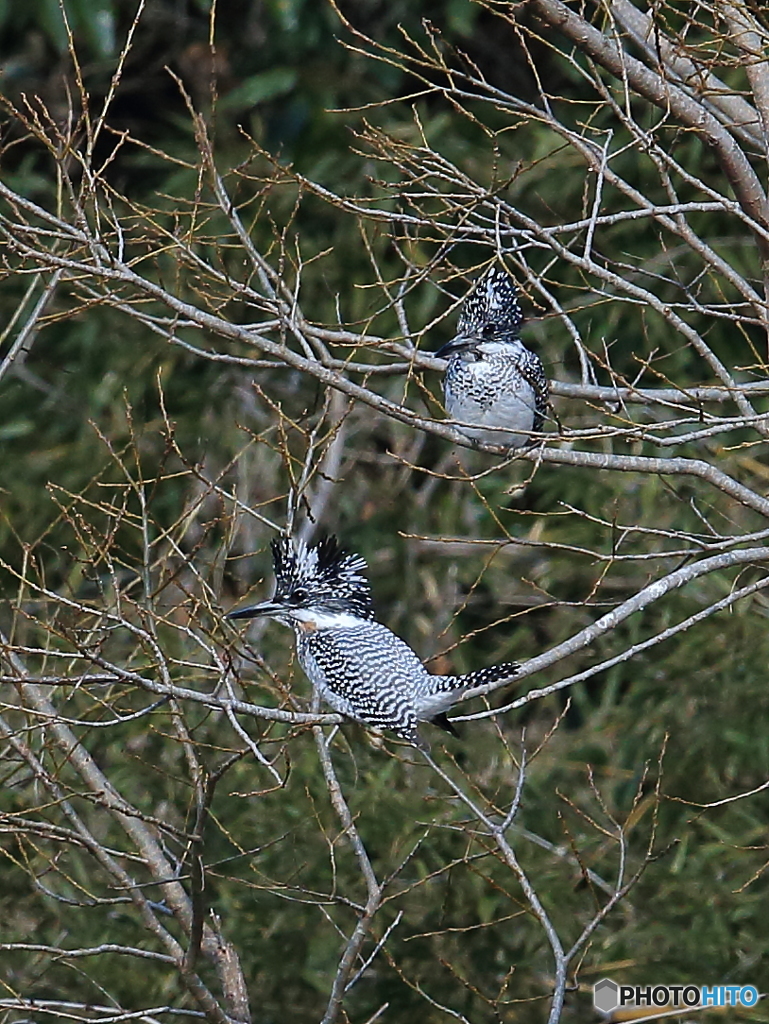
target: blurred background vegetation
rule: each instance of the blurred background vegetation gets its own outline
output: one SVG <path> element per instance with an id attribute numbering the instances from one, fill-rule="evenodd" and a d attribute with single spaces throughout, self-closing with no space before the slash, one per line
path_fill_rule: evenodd
<path id="1" fill-rule="evenodd" d="M 630 858 L 640 864 L 656 817 L 658 859 L 591 941 L 563 1020 L 589 1020 L 592 982 L 606 975 L 624 983 L 751 983 L 767 991 L 767 794 L 709 811 L 653 796 L 666 735 L 663 793 L 701 804 L 758 786 L 769 776 L 767 604 L 757 598 L 574 688 L 564 721 L 530 767 L 519 823 L 557 847 L 578 846 L 586 866 L 611 880 L 617 853 L 583 815 L 627 817 Z M 219 6 L 212 54 L 210 0 L 153 0 L 141 17 L 108 122 L 146 144 L 119 150 L 109 183 L 138 207 L 150 204 L 172 225 L 199 189 L 197 141 L 177 76 L 208 121 L 219 168 L 236 168 L 255 244 L 267 252 L 284 226 L 301 237 L 303 309 L 317 323 L 371 324 L 385 338 L 400 333 L 393 310 L 381 311 L 358 221 L 314 196 L 298 197 L 290 176 L 260 191 L 269 163 L 253 155 L 251 138 L 284 165 L 342 195 L 383 196 L 382 181 L 398 177 L 355 137 L 366 117 L 397 138 L 418 141 L 411 102 L 385 102 L 419 88 L 401 68 L 373 61 L 339 41 L 355 42 L 330 5 L 312 0 L 236 0 Z M 175 523 L 197 485 L 192 466 L 223 482 L 240 480 L 251 503 L 279 525 L 285 514 L 286 466 L 270 439 L 278 401 L 297 460 L 325 397 L 318 384 L 286 368 L 254 371 L 200 359 L 105 305 L 90 306 L 62 289 L 48 308 L 26 356 L 0 382 L 0 557 L 18 572 L 32 553 L 47 588 L 88 601 L 107 586 L 89 566 L 105 518 L 97 511 L 88 534 L 68 498 L 81 494 L 99 510 L 126 500 L 123 469 L 103 440 L 151 487 L 151 517 L 158 534 Z M 418 538 L 539 539 L 607 553 L 608 524 L 652 522 L 658 530 L 697 530 L 701 506 L 737 532 L 762 528 L 761 517 L 691 484 L 543 464 L 530 480 L 518 464 L 470 483 L 430 476 L 445 456 L 446 443 L 357 407 L 346 418 L 346 472 L 320 523 L 369 561 L 379 617 L 443 670 L 528 658 L 559 642 L 646 582 L 647 562 L 626 563 L 604 583 L 604 565 L 573 550 L 509 547 L 498 553 Z M 421 765 L 387 755 L 351 725 L 339 776 L 380 877 L 417 849 L 395 883 L 376 934 L 405 912 L 385 952 L 345 1002 L 352 1021 L 365 1021 L 387 1001 L 386 1021 L 447 1020 L 447 1012 L 425 1002 L 420 988 L 471 1021 L 544 1020 L 551 967 L 547 946 L 503 863 L 475 836 L 465 808 Z M 210 902 L 240 952 L 257 1022 L 320 1020 L 341 943 L 331 917 L 307 896 L 357 885 L 352 854 L 332 839 L 336 827 L 308 733 L 291 742 L 289 785 L 264 796 L 243 796 L 264 787 L 248 754 L 222 780 L 206 840 Z M 69 888 L 57 877 L 55 898 L 30 880 L 47 854 L 9 841 L 0 848 L 0 911 L 6 941 L 82 946 L 145 941 L 129 908 L 97 913 L 83 896 L 99 884 L 76 849 L 66 853 Z M 535 86 L 513 35 L 485 6 L 468 0 L 360 0 L 340 5 L 359 31 L 396 48 L 430 20 L 502 90 L 533 100 Z M 695 355 L 654 313 L 619 300 L 580 301 L 585 282 L 572 267 L 550 270 L 583 335 L 632 379 L 644 366 L 645 383 L 704 382 Z M 93 756 L 127 798 L 181 830 L 191 825 L 183 753 L 166 707 L 148 719 L 82 734 Z M 0 0 L 0 70 L 3 94 L 15 106 L 38 94 L 56 117 L 66 118 L 76 92 L 67 33 L 57 0 Z M 82 970 L 47 956 L 0 952 L 0 975 L 10 995 L 100 1002 L 108 992 L 128 1009 L 185 1000 L 167 968 L 106 954 Z M 536 219 L 568 223 L 582 209 L 586 169 L 537 124 L 494 139 L 512 173 L 514 202 Z M 191 524 L 181 546 L 227 605 L 269 578 L 268 529 L 252 522 L 235 530 L 212 501 L 208 520 Z M 515 747 L 525 724 L 532 749 L 565 708 L 556 695 L 498 723 L 466 723 L 461 743 L 446 742 L 461 771 L 506 802 L 516 778 L 495 730 Z M 94 111 L 103 103 L 137 6 L 124 0 L 65 0 L 68 24 Z M 573 940 L 595 909 L 595 899 L 574 863 L 518 838 L 514 842 L 558 928 Z M 628 621 L 568 664 L 576 672 L 724 596 L 734 575 L 716 574 Z M 416 104 L 425 133 L 475 181 L 491 181 L 491 144 L 477 125 L 435 95 Z M 7 114 L 1 174 L 5 183 L 48 209 L 61 200 L 50 161 Z M 526 337 L 559 380 L 578 380 L 578 359 L 560 322 L 528 296 Z M 253 671 L 251 698 L 263 703 L 285 683 L 307 693 L 290 660 L 288 635 L 274 627 L 258 642 L 276 677 Z M 614 233 L 611 255 L 648 281 L 661 251 L 656 231 L 629 220 Z M 714 320 L 707 339 L 721 359 L 758 378 L 760 331 Z M 416 334 L 447 308 L 467 283 L 440 279 L 413 289 L 408 308 Z M 699 231 L 749 275 L 751 243 L 726 215 L 703 212 Z M 187 723 L 210 766 L 234 745 L 225 722 L 192 707 Z M 11 758 L 3 769 L 5 813 L 21 814 L 38 802 L 34 783 Z M 740 449 L 718 451 L 721 468 L 763 482 L 769 474 L 766 444 Z M 543 46 L 537 54 L 550 89 L 580 98 L 587 85 Z M 30 280 L 8 271 L 0 283 L 0 321 L 9 324 Z M 707 149 L 691 135 L 676 142 L 678 160 L 696 162 L 703 178 L 720 173 Z M 401 260 L 384 224 L 369 232 L 379 267 L 396 277 Z M 141 537 L 125 524 L 117 541 L 126 580 L 140 573 Z M 659 186 L 629 148 L 621 170 L 654 198 Z M 0 624 L 8 633 L 21 593 L 6 570 Z M 145 654 L 115 637 L 110 653 L 140 670 Z M 73 718 L 99 714 L 75 691 L 61 706 Z M 459 271 L 487 255 L 459 245 L 449 257 Z M 436 350 L 450 335 L 450 319 L 422 338 L 421 346 Z M 408 400 L 428 403 L 439 387 L 435 373 Z M 411 258 L 426 264 L 437 248 L 415 238 Z M 179 451 L 171 452 L 161 407 L 159 381 Z M 381 393 L 402 398 L 403 380 L 386 378 Z M 122 713 L 142 705 L 140 693 L 118 697 Z M 654 539 L 629 540 L 626 552 L 655 550 Z M 581 413 L 561 401 L 556 408 L 578 426 Z M 275 726 L 265 742 L 283 745 L 288 730 Z M 606 806 L 602 811 L 588 782 L 589 765 Z M 691 443 L 675 454 L 699 456 L 701 446 Z M 769 1020 L 761 1005 L 744 1019 Z M 246 307 L 228 313 L 246 323 Z"/>

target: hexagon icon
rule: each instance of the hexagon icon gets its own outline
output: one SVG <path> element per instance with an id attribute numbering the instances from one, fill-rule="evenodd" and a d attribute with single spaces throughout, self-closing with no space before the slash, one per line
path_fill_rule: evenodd
<path id="1" fill-rule="evenodd" d="M 604 1013 L 608 1013 L 615 1009 L 619 1004 L 619 1000 L 618 996 L 619 988 L 617 984 L 611 980 L 606 978 L 601 980 L 594 985 L 594 1005 L 596 1009 Z"/>

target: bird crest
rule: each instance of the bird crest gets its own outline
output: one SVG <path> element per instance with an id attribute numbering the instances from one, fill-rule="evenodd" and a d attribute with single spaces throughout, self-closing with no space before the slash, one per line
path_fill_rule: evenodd
<path id="1" fill-rule="evenodd" d="M 341 548 L 335 536 L 329 535 L 311 547 L 301 540 L 295 542 L 285 536 L 274 539 L 271 543 L 276 587 L 274 598 L 278 600 L 290 597 L 307 606 L 315 604 L 349 611 L 361 618 L 374 619 L 374 611 L 370 584 L 365 574 L 367 565 L 364 559 Z"/>
<path id="2" fill-rule="evenodd" d="M 479 279 L 462 304 L 457 325 L 457 336 L 481 337 L 488 334 L 492 337 L 500 335 L 511 335 L 517 337 L 524 318 L 518 299 L 518 292 L 510 276 L 502 266 L 493 265 Z"/>

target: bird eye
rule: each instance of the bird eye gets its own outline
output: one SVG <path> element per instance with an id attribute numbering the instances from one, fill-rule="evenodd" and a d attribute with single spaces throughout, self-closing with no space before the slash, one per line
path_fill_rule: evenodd
<path id="1" fill-rule="evenodd" d="M 293 591 L 291 595 L 291 599 L 293 602 L 300 603 L 306 600 L 308 596 L 308 592 L 305 590 L 300 588 Z"/>

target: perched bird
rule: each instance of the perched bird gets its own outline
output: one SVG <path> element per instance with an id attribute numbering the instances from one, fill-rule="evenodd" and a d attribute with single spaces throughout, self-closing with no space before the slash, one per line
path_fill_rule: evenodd
<path id="1" fill-rule="evenodd" d="M 478 280 L 461 307 L 456 336 L 434 354 L 450 358 L 444 380 L 445 405 L 449 416 L 472 427 L 461 425 L 456 428 L 470 438 L 483 443 L 518 448 L 531 444 L 530 432 L 541 429 L 548 405 L 549 385 L 541 360 L 523 345 L 519 336 L 523 318 L 514 283 L 503 267 L 494 265 Z"/>
<path id="2" fill-rule="evenodd" d="M 329 535 L 312 548 L 283 536 L 272 541 L 275 592 L 271 600 L 230 613 L 227 618 L 236 619 L 269 616 L 294 629 L 299 662 L 315 689 L 335 711 L 375 729 L 388 729 L 407 742 L 424 747 L 418 732 L 419 721 L 431 721 L 457 735 L 445 713 L 469 688 L 514 676 L 519 667 L 513 663 L 503 664 L 457 676 L 430 675 L 414 651 L 401 639 L 374 618 L 372 596 L 364 559 L 341 549 L 335 537 Z"/>

